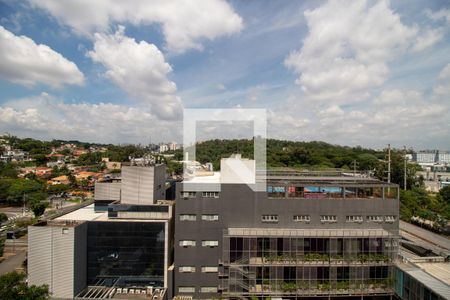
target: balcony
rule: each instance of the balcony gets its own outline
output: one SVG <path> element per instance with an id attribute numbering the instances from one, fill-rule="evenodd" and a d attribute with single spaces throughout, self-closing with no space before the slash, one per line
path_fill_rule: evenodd
<path id="1" fill-rule="evenodd" d="M 307 266 L 312 265 L 316 266 L 325 265 L 344 265 L 348 266 L 369 265 L 384 265 L 389 264 L 391 260 L 388 255 L 382 254 L 362 254 L 349 256 L 321 254 L 317 253 L 308 253 L 303 255 L 291 255 L 287 254 L 281 255 L 269 255 L 262 257 L 253 257 L 246 259 L 240 259 L 234 262 L 230 262 L 230 265 L 284 265 Z"/>

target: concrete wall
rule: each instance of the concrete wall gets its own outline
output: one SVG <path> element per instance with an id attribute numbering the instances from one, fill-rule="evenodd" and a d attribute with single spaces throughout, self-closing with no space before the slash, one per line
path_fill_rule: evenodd
<path id="1" fill-rule="evenodd" d="M 40 285 L 47 284 L 52 297 L 72 299 L 77 294 L 86 287 L 86 224 L 82 224 L 76 227 L 50 226 L 30 226 L 28 230 L 28 283 L 31 285 Z"/>
<path id="2" fill-rule="evenodd" d="M 165 199 L 165 166 L 161 165 L 156 166 L 143 167 L 137 166 L 126 166 L 122 167 L 122 184 L 121 203 L 126 204 L 135 204 L 146 205 L 155 203 L 155 201 Z"/>
<path id="3" fill-rule="evenodd" d="M 96 182 L 95 184 L 95 188 L 94 199 L 97 200 L 113 200 L 115 201 L 120 200 L 121 194 L 121 183 L 119 182 Z"/>

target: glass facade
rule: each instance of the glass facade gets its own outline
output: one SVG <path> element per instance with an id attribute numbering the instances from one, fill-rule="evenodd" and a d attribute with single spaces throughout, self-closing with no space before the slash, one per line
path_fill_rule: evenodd
<path id="1" fill-rule="evenodd" d="M 87 245 L 88 257 L 88 283 L 93 284 L 100 278 L 104 278 L 119 279 L 126 282 L 137 282 L 142 285 L 164 286 L 164 268 L 165 224 L 162 222 L 89 222 L 88 227 L 88 241 Z"/>
<path id="2" fill-rule="evenodd" d="M 357 237 L 351 238 L 328 237 L 225 237 L 222 277 L 223 296 L 271 296 L 336 294 L 386 294 L 393 293 L 394 283 L 393 263 L 397 249 L 397 241 L 392 237 Z"/>
<path id="3" fill-rule="evenodd" d="M 343 186 L 312 185 L 309 186 L 305 185 L 273 185 L 269 184 L 267 187 L 267 194 L 269 198 L 294 198 L 317 199 L 340 199 L 344 198 L 355 199 L 374 199 L 378 198 L 391 199 L 396 199 L 398 196 L 398 187 L 394 186 L 357 187 Z"/>

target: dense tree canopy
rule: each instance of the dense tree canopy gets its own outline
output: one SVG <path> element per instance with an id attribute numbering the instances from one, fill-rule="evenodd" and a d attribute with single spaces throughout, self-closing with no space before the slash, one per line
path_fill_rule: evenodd
<path id="1" fill-rule="evenodd" d="M 0 299 L 5 300 L 44 300 L 49 299 L 49 293 L 48 286 L 45 285 L 41 286 L 36 286 L 34 285 L 28 286 L 24 280 L 26 276 L 25 274 L 15 272 L 11 272 L 0 276 Z"/>

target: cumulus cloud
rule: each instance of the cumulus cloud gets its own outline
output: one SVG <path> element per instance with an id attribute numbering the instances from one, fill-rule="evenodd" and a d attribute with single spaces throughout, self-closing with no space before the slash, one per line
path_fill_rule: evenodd
<path id="1" fill-rule="evenodd" d="M 449 63 L 441 70 L 439 74 L 438 79 L 439 80 L 437 86 L 435 86 L 433 90 L 435 94 L 439 95 L 440 96 L 445 95 L 450 96 L 450 63 Z"/>
<path id="2" fill-rule="evenodd" d="M 121 1 L 109 0 L 68 0 L 64 1 L 54 0 L 28 0 L 33 6 L 43 9 L 56 18 L 60 23 L 68 25 L 78 34 L 90 36 L 94 33 L 107 31 L 114 23 L 130 23 L 137 26 L 155 23 L 161 24 L 168 49 L 174 52 L 182 52 L 188 49 L 202 49 L 200 39 L 213 39 L 220 36 L 229 35 L 240 31 L 244 25 L 241 18 L 225 0 L 202 0 L 193 2 L 188 0 L 175 1 L 171 0 L 156 0 L 150 2 L 146 0 Z"/>
<path id="3" fill-rule="evenodd" d="M 141 107 L 132 107 L 107 103 L 92 104 L 83 102 L 79 103 L 67 103 L 45 93 L 37 96 L 12 100 L 0 106 L 0 127 L 3 131 L 13 133 L 22 136 L 29 136 L 37 138 L 54 139 L 52 138 L 75 139 L 85 141 L 111 143 L 143 143 L 173 140 L 179 140 L 178 123 L 158 120 L 151 112 Z M 158 126 L 153 125 L 158 122 Z"/>
<path id="4" fill-rule="evenodd" d="M 317 100 L 330 100 L 340 103 L 356 102 L 368 98 L 370 89 L 381 86 L 387 78 L 389 71 L 387 63 L 407 48 L 417 33 L 416 29 L 403 25 L 400 16 L 391 10 L 387 1 L 381 1 L 374 3 L 366 1 L 328 1 L 324 5 L 312 10 L 308 10 L 304 13 L 309 30 L 302 47 L 299 51 L 292 52 L 285 60 L 285 65 L 299 75 L 296 83 L 300 85 L 305 94 Z"/>
<path id="5" fill-rule="evenodd" d="M 416 41 L 413 46 L 412 49 L 413 52 L 419 52 L 431 47 L 442 39 L 444 35 L 444 33 L 443 29 L 439 28 L 435 29 L 428 29 L 426 30 L 421 34 L 417 36 Z"/>
<path id="6" fill-rule="evenodd" d="M 434 11 L 428 10 L 426 12 L 427 17 L 431 19 L 431 20 L 438 21 L 443 20 L 449 24 L 450 26 L 450 9 L 442 9 L 438 11 Z"/>
<path id="7" fill-rule="evenodd" d="M 32 86 L 40 83 L 54 87 L 58 87 L 65 84 L 75 84 L 80 85 L 84 83 L 84 78 L 83 74 L 74 63 L 63 56 L 46 45 L 41 44 L 37 44 L 31 39 L 25 36 L 17 36 L 0 25 L 0 77 L 1 77 L 14 83 L 26 86 Z"/>
<path id="8" fill-rule="evenodd" d="M 176 89 L 175 83 L 169 80 L 168 76 L 172 71 L 171 66 L 166 62 L 162 53 L 154 44 L 150 44 L 144 41 L 137 42 L 132 38 L 125 36 L 124 31 L 124 27 L 120 26 L 115 34 L 95 34 L 94 50 L 88 52 L 88 56 L 94 61 L 103 65 L 106 69 L 105 76 L 111 80 L 122 89 L 126 91 L 132 98 L 150 106 L 152 112 L 162 119 L 173 119 L 180 116 L 182 107 L 181 100 L 175 95 Z"/>
<path id="9" fill-rule="evenodd" d="M 359 108 L 354 107 L 344 108 L 333 104 L 313 112 L 317 116 L 311 118 L 311 123 L 303 129 L 304 139 L 323 140 L 339 144 L 363 145 L 377 147 L 389 143 L 399 146 L 404 145 L 426 146 L 427 142 L 441 140 L 441 144 L 434 142 L 433 145 L 438 147 L 441 145 L 448 146 L 446 140 L 450 132 L 448 121 L 450 117 L 450 110 L 448 106 L 427 100 L 422 93 L 416 90 L 392 89 L 387 89 L 381 91 L 372 101 Z"/>

